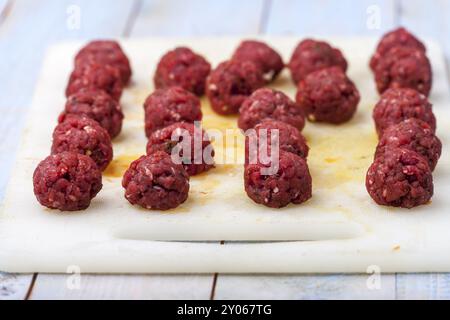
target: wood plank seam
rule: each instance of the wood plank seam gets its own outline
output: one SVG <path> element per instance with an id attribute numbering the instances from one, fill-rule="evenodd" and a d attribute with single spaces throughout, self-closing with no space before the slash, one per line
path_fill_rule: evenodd
<path id="1" fill-rule="evenodd" d="M 394 5 L 394 23 L 396 26 L 400 26 L 401 24 L 401 19 L 403 12 L 403 8 L 401 0 L 395 0 Z"/>
<path id="2" fill-rule="evenodd" d="M 143 6 L 143 0 L 134 0 L 134 4 L 131 10 L 124 29 L 123 36 L 127 38 L 130 36 L 135 24 L 137 20 L 137 18 Z"/>
<path id="3" fill-rule="evenodd" d="M 261 15 L 260 22 L 258 30 L 259 35 L 260 34 L 266 34 L 267 32 L 268 22 L 270 18 L 270 13 L 272 6 L 272 0 L 264 0 Z"/>
<path id="4" fill-rule="evenodd" d="M 34 288 L 36 282 L 37 276 L 38 278 L 38 273 L 34 273 L 28 289 L 26 294 L 24 298 L 24 300 L 29 300 L 32 294 L 32 292 Z"/>

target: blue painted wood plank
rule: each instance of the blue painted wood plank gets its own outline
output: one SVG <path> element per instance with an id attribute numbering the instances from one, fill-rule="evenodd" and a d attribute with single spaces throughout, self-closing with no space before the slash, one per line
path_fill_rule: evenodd
<path id="1" fill-rule="evenodd" d="M 272 2 L 267 27 L 267 34 L 293 34 L 307 36 L 329 36 L 333 35 L 346 36 L 369 35 L 379 35 L 393 27 L 396 23 L 396 2 L 389 0 L 327 0 L 309 1 L 287 0 L 277 0 Z"/>
<path id="2" fill-rule="evenodd" d="M 6 274 L 0 272 L 0 300 L 21 300 L 25 299 L 29 290 L 30 284 L 32 280 L 32 275 L 22 275 Z"/>
<path id="3" fill-rule="evenodd" d="M 182 1 L 174 0 L 146 0 L 143 3 L 136 23 L 132 31 L 132 36 L 146 36 L 150 35 L 165 36 L 194 36 L 217 35 L 255 34 L 259 32 L 264 0 L 225 0 L 221 1 L 199 0 Z"/>
<path id="4" fill-rule="evenodd" d="M 40 275 L 36 278 L 36 283 L 30 296 L 30 300 L 83 300 L 87 299 L 102 300 L 159 300 L 163 299 L 178 300 L 205 300 L 209 299 L 211 291 L 213 277 L 210 275 L 81 275 L 79 280 L 74 278 L 74 275 Z"/>
<path id="5" fill-rule="evenodd" d="M 366 300 L 369 299 L 395 299 L 395 277 L 388 275 L 383 275 L 377 279 L 378 282 L 375 286 L 368 275 L 262 275 L 250 276 L 228 275 L 218 275 L 215 298 L 219 300 L 224 299 L 237 299 L 250 300 L 254 299 L 269 300 L 274 299 L 293 300 L 315 299 L 313 300 L 346 299 Z"/>
<path id="6" fill-rule="evenodd" d="M 398 274 L 396 279 L 397 283 L 396 298 L 402 300 L 446 300 L 450 299 L 450 274 L 439 274 L 434 273 L 430 274 Z"/>
<path id="7" fill-rule="evenodd" d="M 450 61 L 450 1 L 446 0 L 433 0 L 429 1 L 411 0 L 401 0 L 400 5 L 400 13 L 401 11 L 400 23 L 410 29 L 420 37 L 424 37 L 433 39 L 439 42 L 445 50 L 447 61 Z"/>

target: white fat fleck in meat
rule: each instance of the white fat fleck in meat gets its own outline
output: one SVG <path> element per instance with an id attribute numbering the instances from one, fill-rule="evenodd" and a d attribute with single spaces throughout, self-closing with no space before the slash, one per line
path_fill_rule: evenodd
<path id="1" fill-rule="evenodd" d="M 91 126 L 86 126 L 82 129 L 89 134 L 93 133 L 95 132 L 95 128 L 94 130 Z"/>
<path id="2" fill-rule="evenodd" d="M 274 76 L 275 72 L 274 70 L 271 70 L 269 71 L 263 75 L 263 77 L 265 81 L 269 81 L 272 80 L 273 76 Z"/>
<path id="3" fill-rule="evenodd" d="M 277 194 L 278 192 L 279 194 L 279 189 L 280 188 L 276 187 L 273 189 L 273 193 Z"/>
<path id="4" fill-rule="evenodd" d="M 172 73 L 169 74 L 169 79 L 172 80 L 176 79 L 175 78 L 175 75 Z"/>
<path id="5" fill-rule="evenodd" d="M 150 169 L 149 168 L 145 168 L 145 170 L 144 170 L 146 175 L 152 180 L 153 180 L 153 175 Z"/>
<path id="6" fill-rule="evenodd" d="M 179 121 L 181 119 L 181 115 L 178 113 L 172 110 L 171 109 L 170 114 L 171 116 L 174 120 Z"/>
<path id="7" fill-rule="evenodd" d="M 254 101 L 253 102 L 250 106 L 249 108 L 250 110 L 254 109 L 259 105 L 259 101 L 256 100 Z"/>
<path id="8" fill-rule="evenodd" d="M 213 84 L 210 84 L 209 86 L 209 90 L 214 91 L 216 91 L 218 89 L 217 85 Z"/>

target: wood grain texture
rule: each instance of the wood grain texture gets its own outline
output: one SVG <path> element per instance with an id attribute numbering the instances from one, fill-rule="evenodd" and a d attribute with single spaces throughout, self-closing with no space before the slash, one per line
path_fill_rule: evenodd
<path id="1" fill-rule="evenodd" d="M 400 300 L 412 299 L 415 300 L 450 300 L 450 274 L 437 274 L 433 273 L 431 274 L 397 274 L 396 283 L 397 290 L 396 291 L 396 298 Z"/>
<path id="2" fill-rule="evenodd" d="M 259 31 L 264 0 L 225 0 L 221 1 L 199 0 L 182 1 L 174 0 L 151 0 L 144 1 L 132 33 L 135 36 L 146 36 L 150 35 L 167 36 L 193 36 L 216 35 L 255 34 Z"/>
<path id="3" fill-rule="evenodd" d="M 322 300 L 327 299 L 395 299 L 395 275 L 385 275 L 380 278 L 380 283 L 379 287 L 374 287 L 370 286 L 371 290 L 367 285 L 369 275 L 302 275 L 294 276 L 290 275 L 250 276 L 219 275 L 216 287 L 215 299 L 237 299 L 241 300 L 250 299 L 266 300 L 271 299 L 289 300 L 318 299 Z"/>
<path id="4" fill-rule="evenodd" d="M 401 16 L 399 23 L 410 29 L 420 37 L 424 37 L 436 40 L 442 45 L 445 51 L 447 62 L 450 62 L 450 1 L 446 0 L 434 0 L 430 1 L 410 0 L 401 0 L 400 7 Z M 448 71 L 450 74 L 450 69 L 448 65 Z"/>
<path id="5" fill-rule="evenodd" d="M 0 300 L 21 300 L 25 299 L 29 290 L 33 275 L 20 275 L 8 274 L 0 272 Z"/>
<path id="6" fill-rule="evenodd" d="M 196 300 L 205 300 L 209 299 L 212 285 L 213 277 L 208 275 L 94 275 L 82 275 L 78 286 L 77 281 L 74 281 L 73 276 L 63 275 L 44 275 L 40 274 L 36 279 L 36 283 L 31 294 L 30 299 L 37 299 L 42 300 L 55 299 L 74 300 L 83 299 L 106 300 L 153 300 L 170 299 L 177 300 L 181 299 Z"/>
<path id="7" fill-rule="evenodd" d="M 396 22 L 396 1 L 388 0 L 330 0 L 308 1 L 286 0 L 274 0 L 271 5 L 267 28 L 267 34 L 296 34 L 306 36 L 328 36 L 332 35 L 347 36 L 367 35 L 376 36 L 381 34 L 392 27 Z M 368 23 L 369 19 L 375 13 L 379 13 L 379 24 Z"/>

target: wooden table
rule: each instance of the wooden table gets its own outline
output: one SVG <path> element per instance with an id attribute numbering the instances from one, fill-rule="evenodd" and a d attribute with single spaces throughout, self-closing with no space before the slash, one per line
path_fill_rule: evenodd
<path id="1" fill-rule="evenodd" d="M 442 43 L 450 59 L 450 0 L 334 0 L 306 1 L 284 0 L 223 0 L 219 1 L 203 0 L 53 0 L 0 0 L 0 199 L 3 198 L 23 125 L 23 121 L 32 97 L 35 84 L 46 48 L 53 43 L 62 40 L 113 37 L 233 35 L 269 34 L 274 35 L 322 36 L 337 35 L 352 36 L 359 35 L 380 36 L 383 32 L 403 24 L 422 37 L 432 38 Z M 334 298 L 353 299 L 378 298 L 391 299 L 450 299 L 450 274 L 400 274 L 382 275 L 380 289 L 370 290 L 367 285 L 369 275 L 233 275 L 216 274 L 196 275 L 82 275 L 79 289 L 70 289 L 71 275 L 19 275 L 0 273 L 0 299 L 218 299 L 323 299 Z"/>

